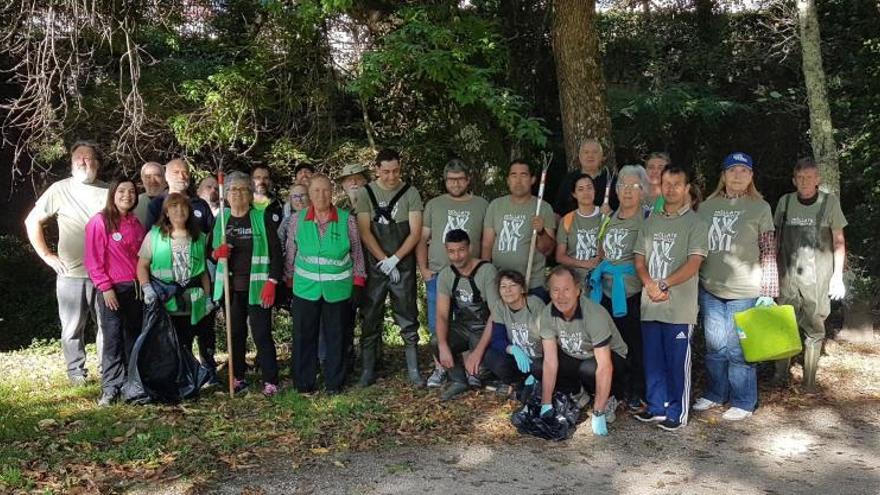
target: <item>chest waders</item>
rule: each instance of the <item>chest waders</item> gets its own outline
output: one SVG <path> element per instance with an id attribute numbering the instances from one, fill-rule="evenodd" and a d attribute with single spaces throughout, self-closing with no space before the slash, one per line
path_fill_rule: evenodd
<path id="1" fill-rule="evenodd" d="M 791 193 L 786 196 L 780 234 L 779 266 L 780 274 L 780 304 L 792 304 L 795 309 L 797 321 L 805 336 L 804 351 L 804 372 L 803 387 L 807 390 L 815 390 L 818 363 L 825 336 L 825 320 L 830 312 L 830 302 L 828 292 L 833 269 L 833 239 L 830 227 L 822 227 L 829 196 L 825 193 L 818 192 L 819 209 L 813 225 L 788 225 L 788 218 L 793 200 L 797 202 L 796 193 Z M 786 384 L 789 380 L 790 359 L 776 361 L 776 370 L 773 381 L 777 384 Z"/>
<path id="2" fill-rule="evenodd" d="M 451 289 L 450 306 L 448 321 L 447 342 L 453 357 L 454 365 L 448 372 L 451 381 L 456 383 L 467 384 L 467 376 L 462 357 L 463 352 L 475 349 L 489 320 L 490 312 L 487 301 L 485 301 L 477 287 L 474 279 L 482 266 L 489 263 L 482 259 L 474 268 L 469 276 L 462 275 L 455 266 L 449 265 L 455 276 Z M 464 281 L 470 285 L 471 300 L 467 301 L 459 297 L 458 286 Z"/>
<path id="3" fill-rule="evenodd" d="M 392 312 L 395 323 L 399 326 L 401 336 L 405 344 L 406 366 L 409 379 L 414 385 L 421 387 L 426 384 L 419 371 L 417 352 L 419 323 L 416 299 L 416 264 L 413 252 L 402 258 L 396 267 L 400 274 L 400 282 L 392 284 L 389 277 L 376 267 L 378 261 L 368 249 L 364 249 L 367 277 L 363 306 L 363 317 L 361 336 L 362 364 L 362 374 L 359 382 L 359 386 L 368 386 L 375 382 L 375 368 L 382 336 L 386 298 L 390 294 Z M 367 184 L 366 190 L 374 212 L 370 227 L 382 250 L 390 256 L 396 252 L 410 234 L 409 221 L 395 222 L 392 213 L 397 203 L 409 189 L 409 185 L 405 183 L 385 207 L 380 207 L 372 188 L 373 184 Z"/>

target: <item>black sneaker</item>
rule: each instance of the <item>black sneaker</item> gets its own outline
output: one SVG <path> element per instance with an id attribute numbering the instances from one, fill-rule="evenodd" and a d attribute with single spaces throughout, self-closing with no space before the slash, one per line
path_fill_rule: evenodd
<path id="1" fill-rule="evenodd" d="M 634 418 L 642 422 L 649 423 L 658 423 L 663 422 L 667 420 L 665 416 L 661 415 L 655 415 L 651 414 L 647 411 L 644 411 L 633 415 Z"/>
<path id="2" fill-rule="evenodd" d="M 667 419 L 657 424 L 657 426 L 662 429 L 668 431 L 675 431 L 683 427 L 683 424 L 677 421 L 671 419 Z"/>

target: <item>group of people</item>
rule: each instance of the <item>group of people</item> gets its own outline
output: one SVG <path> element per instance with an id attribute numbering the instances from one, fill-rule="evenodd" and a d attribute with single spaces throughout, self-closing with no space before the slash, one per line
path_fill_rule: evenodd
<path id="1" fill-rule="evenodd" d="M 450 400 L 490 380 L 499 393 L 509 398 L 529 387 L 540 387 L 543 415 L 553 415 L 552 396 L 558 390 L 574 395 L 582 408 L 591 403 L 593 433 L 606 435 L 620 405 L 629 409 L 636 419 L 673 431 L 687 424 L 689 413 L 728 405 L 722 417 L 734 421 L 750 417 L 758 401 L 756 364 L 744 361 L 733 315 L 757 305 L 792 304 L 806 338 L 803 388 L 813 390 L 831 300 L 844 296 L 845 221 L 837 196 L 819 190 L 820 172 L 812 159 L 799 160 L 794 169 L 795 192 L 782 196 L 774 214 L 755 186 L 753 158 L 738 151 L 723 159 L 718 187 L 703 201 L 688 172 L 663 153 L 651 153 L 643 165 L 626 165 L 614 174 L 604 166 L 601 143 L 590 138 L 579 145 L 579 168 L 565 177 L 552 205 L 532 193 L 537 176 L 528 162 L 514 159 L 506 170 L 507 194 L 490 202 L 470 192 L 471 171 L 461 160 L 450 160 L 442 171 L 446 193 L 424 203 L 417 187 L 402 180 L 402 159 L 394 149 L 380 150 L 374 161 L 375 180 L 362 164 L 347 165 L 335 181 L 305 162 L 297 166 L 288 202 L 274 196 L 270 169 L 263 165 L 227 176 L 221 189 L 213 176 L 203 179 L 193 195 L 188 164 L 177 158 L 163 166 L 150 162 L 141 167 L 142 194 L 128 178 L 106 185 L 96 179 L 101 156 L 93 143 L 77 143 L 72 149 L 72 176 L 52 185 L 40 198 L 25 223 L 36 253 L 56 272 L 63 347 L 70 381 L 78 385 L 86 376 L 82 334 L 89 310 L 97 310 L 102 369 L 102 405 L 117 399 L 132 343 L 140 331 L 142 304 L 162 303 L 171 316 L 182 346 L 189 351 L 197 339 L 201 364 L 214 370 L 214 315 L 229 290 L 235 391 L 245 391 L 245 343 L 250 327 L 266 396 L 278 392 L 278 367 L 272 329 L 272 306 L 286 306 L 293 321 L 292 386 L 305 394 L 316 390 L 320 368 L 326 393 L 340 393 L 352 369 L 355 322 L 360 321 L 360 386 L 376 382 L 387 302 L 403 339 L 407 378 L 416 387 L 443 388 L 440 400 Z M 705 335 L 707 386 L 691 405 L 691 338 L 699 315 Z M 424 282 L 434 368 L 426 380 L 419 364 L 418 273 Z M 60 237 L 57 253 L 48 248 L 41 225 L 57 215 Z M 774 383 L 788 384 L 790 363 L 777 361 Z M 334 182 L 342 185 L 342 201 L 334 202 Z"/>

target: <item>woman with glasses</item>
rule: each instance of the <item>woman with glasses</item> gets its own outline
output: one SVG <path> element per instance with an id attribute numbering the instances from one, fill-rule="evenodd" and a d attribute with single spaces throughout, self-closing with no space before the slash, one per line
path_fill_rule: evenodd
<path id="1" fill-rule="evenodd" d="M 222 213 L 225 217 L 225 242 L 220 220 L 215 223 L 212 238 L 213 256 L 218 263 L 214 292 L 214 300 L 219 301 L 223 295 L 223 270 L 228 270 L 231 305 L 229 317 L 232 329 L 231 355 L 234 374 L 234 388 L 236 392 L 244 392 L 248 386 L 245 376 L 245 361 L 247 334 L 249 325 L 257 351 L 257 359 L 262 375 L 263 395 L 270 396 L 277 394 L 278 374 L 275 345 L 272 335 L 271 309 L 275 301 L 276 287 L 283 271 L 281 249 L 278 237 L 272 233 L 272 223 L 263 210 L 252 207 L 253 193 L 253 183 L 248 175 L 240 172 L 233 172 L 227 178 L 226 200 L 229 205 Z"/>

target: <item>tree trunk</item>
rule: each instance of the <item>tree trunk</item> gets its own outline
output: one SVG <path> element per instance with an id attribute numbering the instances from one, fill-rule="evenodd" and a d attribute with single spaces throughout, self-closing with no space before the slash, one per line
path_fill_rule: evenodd
<path id="1" fill-rule="evenodd" d="M 606 103 L 606 88 L 599 51 L 599 42 L 595 24 L 595 0 L 553 0 L 554 13 L 551 30 L 553 50 L 555 59 L 566 155 L 570 167 L 577 167 L 578 143 L 585 138 L 598 138 L 605 149 L 606 164 L 614 165 L 614 155 L 611 131 L 611 123 Z"/>
<path id="2" fill-rule="evenodd" d="M 821 52 L 819 23 L 814 0 L 798 0 L 798 22 L 803 61 L 802 65 L 807 93 L 810 122 L 811 142 L 814 158 L 819 165 L 824 185 L 832 192 L 839 193 L 840 186 L 839 157 L 836 145 L 827 94 L 827 90 Z"/>

